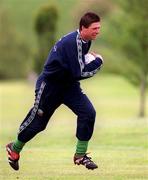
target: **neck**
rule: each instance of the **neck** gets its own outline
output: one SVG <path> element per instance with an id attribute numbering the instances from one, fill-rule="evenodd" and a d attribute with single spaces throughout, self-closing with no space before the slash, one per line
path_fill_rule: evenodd
<path id="1" fill-rule="evenodd" d="M 86 41 L 90 41 L 89 40 L 81 30 L 80 32 L 80 36 L 82 40 L 88 42 Z"/>

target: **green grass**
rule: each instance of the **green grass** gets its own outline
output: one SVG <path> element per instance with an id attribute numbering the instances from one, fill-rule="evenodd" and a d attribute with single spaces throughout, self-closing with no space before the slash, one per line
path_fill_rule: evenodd
<path id="1" fill-rule="evenodd" d="M 0 179 L 9 180 L 7 179 L 36 180 L 80 180 L 78 179 L 87 180 L 128 180 L 132 179 L 137 180 L 148 179 L 147 128 L 147 118 L 137 119 L 139 94 L 137 90 L 121 78 L 112 76 L 105 76 L 100 74 L 100 76 L 86 81 L 82 81 L 82 87 L 92 101 L 97 111 L 97 115 L 94 134 L 89 146 L 89 150 L 94 160 L 98 163 L 99 167 L 96 171 L 89 171 L 83 167 L 73 165 L 72 158 L 75 149 L 76 139 L 75 137 L 76 117 L 69 109 L 62 105 L 55 113 L 51 119 L 46 130 L 38 135 L 26 145 L 21 155 L 20 166 L 20 171 L 16 172 L 10 168 L 7 162 L 5 148 L 5 144 L 15 139 L 17 130 L 20 123 L 33 103 L 34 97 L 34 89 L 32 85 L 24 81 L 18 82 L 0 82 L 0 117 L 1 121 L 0 126 Z"/>

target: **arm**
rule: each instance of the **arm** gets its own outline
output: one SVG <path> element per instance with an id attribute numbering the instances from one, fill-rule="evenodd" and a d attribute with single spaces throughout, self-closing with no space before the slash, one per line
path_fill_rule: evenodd
<path id="1" fill-rule="evenodd" d="M 96 57 L 95 60 L 94 60 L 88 64 L 85 64 L 84 55 L 82 53 L 82 45 L 81 38 L 80 40 L 78 36 L 77 37 L 76 41 L 69 42 L 65 43 L 64 48 L 64 49 L 66 56 L 68 66 L 68 70 L 69 70 L 73 77 L 73 78 L 78 79 L 83 79 L 91 77 L 99 70 L 103 62 L 102 61 L 99 57 Z"/>
<path id="2" fill-rule="evenodd" d="M 85 64 L 85 66 L 83 70 L 83 77 L 87 76 L 87 74 L 91 77 L 92 76 L 97 73 L 97 72 L 101 67 L 103 64 L 103 62 L 101 58 L 97 57 L 94 59 L 94 60 L 87 64 Z M 86 73 L 88 72 L 91 74 Z"/>

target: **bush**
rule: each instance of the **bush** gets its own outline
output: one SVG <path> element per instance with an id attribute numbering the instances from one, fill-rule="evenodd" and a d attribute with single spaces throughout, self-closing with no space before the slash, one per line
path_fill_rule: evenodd
<path id="1" fill-rule="evenodd" d="M 35 30 L 37 34 L 38 38 L 38 51 L 35 58 L 34 67 L 36 73 L 40 73 L 43 67 L 43 65 L 49 52 L 51 48 L 54 44 L 55 43 L 56 27 L 58 16 L 58 11 L 56 7 L 56 6 L 47 5 L 40 8 L 36 17 L 35 24 Z"/>

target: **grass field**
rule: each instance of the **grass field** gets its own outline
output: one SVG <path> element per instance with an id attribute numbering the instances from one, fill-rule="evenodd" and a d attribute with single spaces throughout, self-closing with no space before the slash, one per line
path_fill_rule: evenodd
<path id="1" fill-rule="evenodd" d="M 73 165 L 72 159 L 75 148 L 76 141 L 75 136 L 76 117 L 69 109 L 64 106 L 61 106 L 52 117 L 46 130 L 36 137 L 26 145 L 21 155 L 20 165 L 20 169 L 17 173 L 8 166 L 5 149 L 5 144 L 15 139 L 17 130 L 20 123 L 31 106 L 34 99 L 34 89 L 32 85 L 24 81 L 14 82 L 0 82 L 0 145 L 0 179 L 8 180 L 12 179 L 29 180 L 82 180 L 127 180 L 132 179 L 137 180 L 148 179 L 148 174 L 147 123 L 147 118 L 141 119 L 137 118 L 139 97 L 138 90 L 135 89 L 122 79 L 118 77 L 100 75 L 98 77 L 82 82 L 83 89 L 88 95 L 92 101 L 97 111 L 96 125 L 93 138 L 89 146 L 89 151 L 94 160 L 100 167 L 94 171 L 89 171 L 83 167 Z"/>

